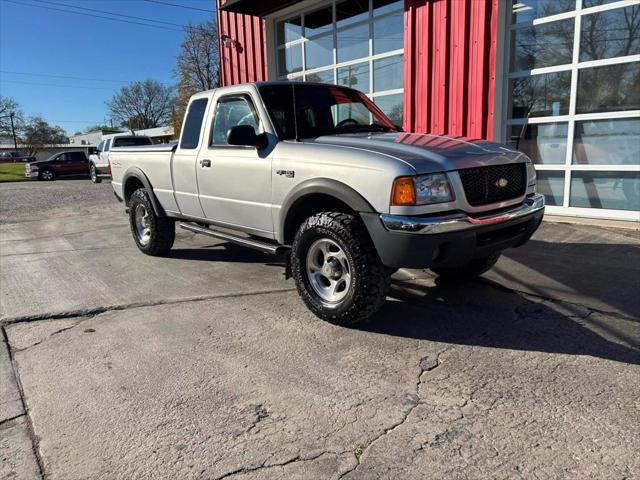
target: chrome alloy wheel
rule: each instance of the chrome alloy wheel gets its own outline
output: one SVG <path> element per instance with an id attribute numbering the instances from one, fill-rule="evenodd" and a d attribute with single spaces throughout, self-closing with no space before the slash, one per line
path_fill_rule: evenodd
<path id="1" fill-rule="evenodd" d="M 91 165 L 90 170 L 90 174 L 91 180 L 95 183 L 97 179 L 97 174 L 96 169 L 94 165 Z"/>
<path id="2" fill-rule="evenodd" d="M 44 170 L 43 172 L 42 170 L 41 176 L 44 180 L 49 181 L 53 179 L 53 172 L 50 170 Z"/>
<path id="3" fill-rule="evenodd" d="M 140 204 L 136 206 L 135 213 L 135 229 L 137 238 L 141 245 L 147 245 L 150 239 L 151 234 L 150 223 L 150 216 L 147 210 L 144 205 Z"/>
<path id="4" fill-rule="evenodd" d="M 351 285 L 351 272 L 348 260 L 342 248 L 335 242 L 327 238 L 323 238 L 314 242 L 310 247 L 307 253 L 306 263 L 308 280 L 315 293 L 324 301 L 331 303 L 337 303 L 344 299 L 348 293 Z"/>

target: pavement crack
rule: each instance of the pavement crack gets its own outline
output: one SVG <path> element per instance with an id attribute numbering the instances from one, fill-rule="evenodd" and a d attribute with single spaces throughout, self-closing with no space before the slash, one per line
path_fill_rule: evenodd
<path id="1" fill-rule="evenodd" d="M 14 425 L 12 424 L 18 419 L 25 416 L 26 415 L 24 412 L 9 418 L 3 419 L 5 420 L 0 421 L 0 431 L 7 428 L 9 428 Z"/>
<path id="2" fill-rule="evenodd" d="M 0 325 L 5 325 L 46 320 L 54 320 L 88 316 L 91 317 L 106 313 L 113 311 L 120 311 L 154 306 L 171 305 L 194 302 L 198 302 L 217 299 L 232 298 L 270 294 L 282 293 L 295 291 L 295 287 L 284 287 L 279 288 L 246 292 L 240 292 L 206 295 L 182 298 L 161 300 L 146 302 L 137 302 L 73 310 L 62 312 L 51 312 L 39 314 L 4 318 L 0 320 Z"/>
<path id="3" fill-rule="evenodd" d="M 237 475 L 250 473 L 265 469 L 280 467 L 284 467 L 291 464 L 299 462 L 307 462 L 316 460 L 322 456 L 331 454 L 336 455 L 342 455 L 347 452 L 336 452 L 324 451 L 308 457 L 304 457 L 298 454 L 296 456 L 285 461 L 268 464 L 266 459 L 261 465 L 253 467 L 242 467 L 222 475 L 223 476 L 216 477 L 212 480 L 222 480 L 230 478 Z"/>

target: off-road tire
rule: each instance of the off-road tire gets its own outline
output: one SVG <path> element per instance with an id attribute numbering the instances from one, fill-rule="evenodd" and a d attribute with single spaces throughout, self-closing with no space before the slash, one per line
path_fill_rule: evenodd
<path id="1" fill-rule="evenodd" d="M 142 252 L 151 256 L 165 256 L 172 248 L 175 238 L 175 221 L 170 218 L 157 216 L 155 212 L 147 191 L 143 188 L 139 188 L 132 193 L 129 202 L 129 221 L 132 234 L 137 247 Z M 146 245 L 141 242 L 136 231 L 136 226 L 135 213 L 138 205 L 143 205 L 149 216 L 149 223 L 150 235 Z"/>
<path id="2" fill-rule="evenodd" d="M 43 169 L 38 172 L 38 180 L 43 181 L 54 181 L 55 179 L 55 173 L 52 169 L 48 168 L 47 169 Z M 45 172 L 51 174 L 51 178 L 44 178 Z"/>
<path id="3" fill-rule="evenodd" d="M 465 265 L 459 267 L 443 268 L 432 268 L 431 270 L 444 280 L 449 281 L 459 281 L 470 280 L 479 276 L 491 269 L 496 263 L 501 255 L 501 251 L 490 256 L 474 259 Z"/>
<path id="4" fill-rule="evenodd" d="M 291 255 L 291 272 L 299 294 L 309 310 L 321 319 L 337 325 L 351 325 L 369 318 L 379 310 L 384 303 L 390 284 L 390 276 L 386 268 L 382 263 L 361 220 L 354 215 L 337 212 L 323 212 L 314 215 L 305 220 L 299 228 L 293 241 Z M 349 291 L 343 299 L 335 303 L 326 302 L 311 288 L 307 266 L 307 254 L 312 244 L 321 239 L 328 239 L 338 244 L 348 260 L 351 277 Z"/>
<path id="5" fill-rule="evenodd" d="M 95 168 L 95 164 L 91 163 L 90 166 L 90 178 L 92 182 L 96 184 L 101 183 L 102 180 L 99 175 L 96 166 Z"/>

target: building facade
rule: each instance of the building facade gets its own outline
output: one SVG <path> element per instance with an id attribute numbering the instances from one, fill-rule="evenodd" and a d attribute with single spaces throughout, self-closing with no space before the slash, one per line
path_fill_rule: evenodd
<path id="1" fill-rule="evenodd" d="M 640 221 L 640 0 L 261 0 L 218 0 L 222 85 L 274 79 L 327 82 L 354 87 L 366 93 L 396 123 L 409 131 L 498 140 L 524 152 L 535 162 L 538 172 L 538 190 L 547 197 L 548 213 L 566 215 Z"/>

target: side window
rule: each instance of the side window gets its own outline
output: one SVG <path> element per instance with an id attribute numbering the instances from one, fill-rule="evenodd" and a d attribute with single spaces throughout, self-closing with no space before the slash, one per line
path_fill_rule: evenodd
<path id="1" fill-rule="evenodd" d="M 86 160 L 85 154 L 82 152 L 73 152 L 71 155 L 73 160 L 77 162 L 80 162 Z"/>
<path id="2" fill-rule="evenodd" d="M 205 98 L 192 101 L 189 107 L 180 142 L 180 149 L 195 149 L 198 147 L 201 128 L 208 100 Z"/>
<path id="3" fill-rule="evenodd" d="M 107 139 L 104 145 L 104 152 L 109 151 L 110 147 L 111 139 Z"/>
<path id="4" fill-rule="evenodd" d="M 214 122 L 211 134 L 210 145 L 227 145 L 227 133 L 230 128 L 241 125 L 249 125 L 253 127 L 256 133 L 260 133 L 258 116 L 250 99 L 245 96 L 230 96 L 219 99 L 216 105 L 214 116 Z"/>
<path id="5" fill-rule="evenodd" d="M 97 147 L 97 151 L 99 152 L 103 151 L 104 143 L 106 142 L 102 141 L 101 141 Z"/>
<path id="6" fill-rule="evenodd" d="M 67 153 L 62 153 L 57 157 L 57 161 L 60 162 L 66 162 L 71 160 L 70 155 Z"/>

